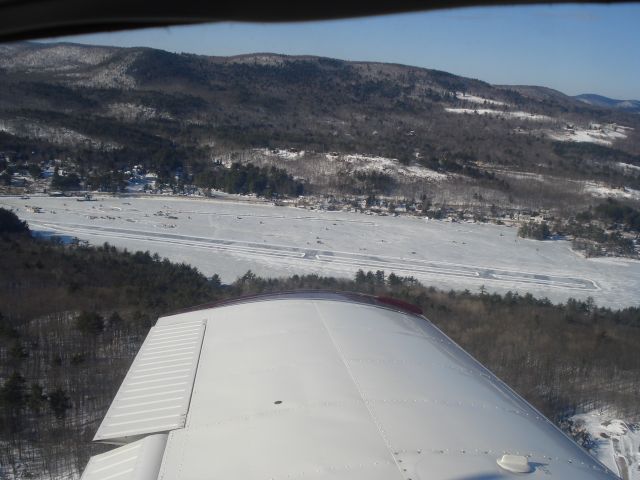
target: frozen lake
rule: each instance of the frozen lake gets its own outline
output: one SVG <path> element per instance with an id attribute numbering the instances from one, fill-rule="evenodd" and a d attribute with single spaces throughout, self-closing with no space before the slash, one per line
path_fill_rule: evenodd
<path id="1" fill-rule="evenodd" d="M 190 263 L 209 276 L 216 273 L 226 282 L 230 282 L 250 269 L 258 275 L 272 277 L 311 273 L 352 278 L 357 270 L 384 270 L 387 274 L 412 275 L 425 284 L 442 289 L 467 289 L 478 292 L 482 285 L 490 292 L 518 291 L 558 302 L 571 297 L 584 299 L 591 295 L 598 305 L 616 307 L 640 305 L 640 262 L 626 259 L 586 259 L 571 251 L 569 241 L 537 241 L 518 238 L 515 228 L 483 224 L 452 223 L 408 217 L 384 217 L 342 212 L 314 211 L 251 202 L 168 197 L 122 198 L 100 197 L 95 201 L 81 202 L 74 198 L 32 197 L 0 197 L 0 206 L 12 209 L 29 224 L 32 230 L 73 236 L 97 245 L 105 242 L 132 250 L 149 250 L 173 261 Z"/>

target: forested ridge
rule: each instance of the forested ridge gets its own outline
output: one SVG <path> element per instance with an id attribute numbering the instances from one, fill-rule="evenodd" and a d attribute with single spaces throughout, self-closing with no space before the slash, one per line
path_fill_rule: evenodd
<path id="1" fill-rule="evenodd" d="M 393 297 L 416 304 L 424 310 L 424 315 L 544 413 L 557 422 L 575 410 L 612 406 L 629 418 L 638 418 L 637 389 L 640 378 L 640 308 L 613 310 L 596 307 L 592 301 L 569 301 L 561 306 L 527 295 L 444 291 L 422 285 L 414 279 L 387 272 L 356 272 L 352 280 L 307 275 L 276 279 L 262 279 L 249 272 L 230 285 L 222 285 L 217 277 L 207 278 L 192 267 L 169 262 L 147 252 L 127 252 L 108 245 L 93 247 L 32 239 L 25 224 L 5 210 L 0 210 L 0 461 L 7 475 L 17 472 L 46 473 L 54 476 L 62 471 L 81 472 L 89 456 L 102 448 L 90 442 L 147 332 L 161 314 L 198 304 L 250 294 L 305 289 L 352 291 Z"/>
<path id="2" fill-rule="evenodd" d="M 114 48 L 61 43 L 53 44 L 17 43 L 0 49 L 0 150 L 13 160 L 9 167 L 17 171 L 42 160 L 62 159 L 66 170 L 85 179 L 102 177 L 102 182 L 90 181 L 91 188 L 118 188 L 118 181 L 103 182 L 109 172 L 126 172 L 136 165 L 157 173 L 160 182 L 170 186 L 212 173 L 212 160 L 234 152 L 251 152 L 255 149 L 293 149 L 315 153 L 367 154 L 393 158 L 406 165 L 423 166 L 455 177 L 520 202 L 532 194 L 521 191 L 518 180 L 504 174 L 505 170 L 523 171 L 576 180 L 595 180 L 639 189 L 640 137 L 640 116 L 628 112 L 595 106 L 544 87 L 501 86 L 440 71 L 403 65 L 346 61 L 310 56 L 288 56 L 262 53 L 232 57 L 216 57 L 173 53 L 147 48 Z M 595 132 L 606 124 L 618 133 L 616 140 L 596 143 L 558 141 L 558 135 L 574 136 L 576 127 Z M 562 188 L 551 189 L 554 201 L 562 201 Z M 318 162 L 318 158 L 308 156 L 302 163 Z M 323 193 L 325 186 L 316 186 L 316 193 Z M 482 109 L 494 112 L 490 115 L 480 114 Z"/>

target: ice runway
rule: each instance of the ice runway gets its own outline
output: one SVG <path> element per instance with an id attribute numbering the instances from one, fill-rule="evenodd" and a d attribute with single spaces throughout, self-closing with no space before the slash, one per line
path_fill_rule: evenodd
<path id="1" fill-rule="evenodd" d="M 358 269 L 391 272 L 403 276 L 413 276 L 424 284 L 446 289 L 497 292 L 516 291 L 563 302 L 570 297 L 585 299 L 590 296 L 600 305 L 615 307 L 635 306 L 640 303 L 640 262 L 626 259 L 586 259 L 571 251 L 569 242 L 525 240 L 517 237 L 515 228 L 482 224 L 452 223 L 409 217 L 378 217 L 358 213 L 315 211 L 259 203 L 168 197 L 120 198 L 104 197 L 92 202 L 79 202 L 71 198 L 32 197 L 28 199 L 0 197 L 0 206 L 12 209 L 36 231 L 76 237 L 97 245 L 105 242 L 131 250 L 147 250 L 174 261 L 191 264 L 207 275 L 218 274 L 224 282 L 231 282 L 249 270 L 260 276 L 275 277 L 315 273 L 320 275 L 352 278 Z"/>
<path id="2" fill-rule="evenodd" d="M 434 275 L 480 279 L 526 285 L 530 284 L 578 290 L 597 290 L 598 286 L 591 280 L 573 277 L 541 274 L 529 272 L 513 271 L 430 261 L 359 254 L 355 253 L 301 248 L 281 245 L 181 235 L 177 234 L 78 224 L 31 221 L 32 228 L 54 231 L 76 236 L 92 236 L 102 239 L 121 239 L 142 241 L 152 243 L 170 244 L 228 253 L 248 257 L 280 259 L 296 259 L 319 264 L 327 264 L 346 267 L 349 271 L 362 270 L 382 270 L 398 274 L 415 276 Z"/>

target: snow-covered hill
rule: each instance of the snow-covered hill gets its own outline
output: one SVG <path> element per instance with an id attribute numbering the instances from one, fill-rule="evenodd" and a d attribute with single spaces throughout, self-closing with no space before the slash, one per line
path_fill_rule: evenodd
<path id="1" fill-rule="evenodd" d="M 617 109 L 635 113 L 640 113 L 640 100 L 618 100 L 595 94 L 583 94 L 573 97 L 585 103 L 590 105 Z"/>

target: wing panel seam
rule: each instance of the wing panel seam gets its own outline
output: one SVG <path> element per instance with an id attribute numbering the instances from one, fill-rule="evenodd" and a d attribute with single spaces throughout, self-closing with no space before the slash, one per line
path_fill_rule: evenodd
<path id="1" fill-rule="evenodd" d="M 388 439 L 370 404 L 367 401 L 364 396 L 362 390 L 349 365 L 345 357 L 327 325 L 323 314 L 318 306 L 316 301 L 313 301 L 313 305 L 328 336 L 332 344 L 345 368 L 359 395 L 383 442 L 400 474 L 400 478 L 404 479 L 402 468 L 398 462 Z"/>

